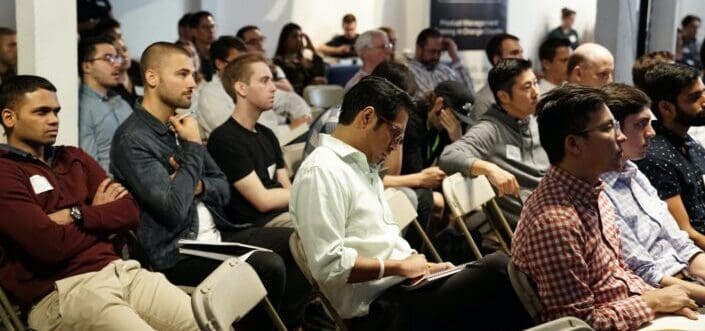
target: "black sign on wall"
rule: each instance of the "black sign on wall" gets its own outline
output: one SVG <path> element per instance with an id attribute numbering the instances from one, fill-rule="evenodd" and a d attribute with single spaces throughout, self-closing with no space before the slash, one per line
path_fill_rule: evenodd
<path id="1" fill-rule="evenodd" d="M 431 26 L 439 29 L 444 36 L 450 37 L 456 42 L 459 50 L 484 50 L 487 42 L 493 35 L 506 32 L 507 14 L 507 0 L 431 0 Z"/>

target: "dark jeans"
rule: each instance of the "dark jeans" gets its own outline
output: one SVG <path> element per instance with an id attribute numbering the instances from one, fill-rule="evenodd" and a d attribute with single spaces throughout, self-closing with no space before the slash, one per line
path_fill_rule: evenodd
<path id="1" fill-rule="evenodd" d="M 368 316 L 351 319 L 349 323 L 353 330 L 519 330 L 532 326 L 531 320 L 516 296 L 508 278 L 506 269 L 510 258 L 505 253 L 493 253 L 485 257 L 461 272 L 417 290 L 407 291 L 398 286 L 393 287 L 385 292 L 370 305 Z"/>
<path id="2" fill-rule="evenodd" d="M 271 249 L 275 253 L 263 252 L 255 252 L 247 261 L 255 270 L 267 290 L 269 299 L 277 310 L 288 328 L 292 328 L 300 324 L 305 306 L 310 298 L 311 288 L 305 277 L 300 271 L 291 254 L 288 244 L 293 228 L 252 228 L 234 232 L 221 231 L 222 241 L 244 243 Z M 177 285 L 196 286 L 220 265 L 221 261 L 198 257 L 183 255 L 184 259 L 171 269 L 161 270 L 171 282 Z M 272 324 L 270 319 L 264 310 L 259 306 L 238 323 L 238 329 L 257 330 L 271 328 Z"/>

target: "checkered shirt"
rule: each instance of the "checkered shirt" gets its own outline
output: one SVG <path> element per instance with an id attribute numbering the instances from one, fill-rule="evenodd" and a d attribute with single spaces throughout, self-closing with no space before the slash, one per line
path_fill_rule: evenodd
<path id="1" fill-rule="evenodd" d="M 614 211 L 608 199 L 602 191 L 602 184 L 592 186 L 557 167 L 552 167 L 536 189 L 529 197 L 524 205 L 513 241 L 512 256 L 513 262 L 534 281 L 543 307 L 541 318 L 546 321 L 565 316 L 575 316 L 584 320 L 597 330 L 631 330 L 654 318 L 654 312 L 639 295 L 653 289 L 640 278 L 628 270 L 620 258 L 620 233 L 615 221 Z"/>

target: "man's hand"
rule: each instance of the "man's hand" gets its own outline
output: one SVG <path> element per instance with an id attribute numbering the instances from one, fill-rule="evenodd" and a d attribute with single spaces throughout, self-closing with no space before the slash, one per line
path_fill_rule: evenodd
<path id="1" fill-rule="evenodd" d="M 53 213 L 49 214 L 48 217 L 55 223 L 59 225 L 65 225 L 73 223 L 73 219 L 70 214 L 70 210 L 71 209 L 67 208 L 66 209 L 62 209 Z"/>
<path id="2" fill-rule="evenodd" d="M 514 175 L 506 171 L 495 165 L 486 175 L 491 184 L 496 188 L 498 192 L 498 196 L 513 195 L 519 198 L 520 187 Z"/>
<path id="3" fill-rule="evenodd" d="M 340 54 L 339 55 L 350 53 L 351 49 L 352 49 L 350 45 L 346 44 L 336 47 L 336 54 Z"/>
<path id="4" fill-rule="evenodd" d="M 447 51 L 449 56 L 452 60 L 454 62 L 458 61 L 459 59 L 458 53 L 457 46 L 453 39 L 447 37 L 443 37 L 442 44 L 443 50 Z"/>
<path id="5" fill-rule="evenodd" d="M 169 164 L 172 168 L 174 170 L 172 174 L 170 176 L 171 181 L 175 178 L 176 174 L 180 167 L 180 166 L 173 156 L 170 156 L 168 160 Z M 194 196 L 198 196 L 202 194 L 203 190 L 203 184 L 201 179 L 199 179 L 197 183 L 197 185 L 194 192 Z"/>
<path id="6" fill-rule="evenodd" d="M 307 115 L 305 115 L 295 118 L 290 121 L 289 126 L 292 130 L 293 129 L 305 123 L 307 124 L 311 124 L 312 120 L 311 116 Z"/>
<path id="7" fill-rule="evenodd" d="M 199 130 L 197 121 L 191 115 L 183 117 L 179 120 L 178 114 L 177 116 L 171 116 L 169 120 L 173 126 L 174 130 L 179 137 L 184 140 L 197 143 L 201 143 Z"/>
<path id="8" fill-rule="evenodd" d="M 428 263 L 428 269 L 430 273 L 434 273 L 449 269 L 455 266 L 452 263 L 448 262 L 444 262 L 442 263 Z"/>
<path id="9" fill-rule="evenodd" d="M 399 262 L 399 266 L 395 273 L 396 275 L 407 278 L 414 278 L 422 276 L 428 272 L 429 268 L 429 264 L 425 258 L 424 254 L 414 254 Z"/>
<path id="10" fill-rule="evenodd" d="M 462 137 L 462 128 L 460 122 L 452 112 L 452 111 L 446 108 L 441 110 L 440 116 L 440 120 L 441 124 L 445 129 L 448 133 L 449 137 L 453 143 L 458 140 Z"/>
<path id="11" fill-rule="evenodd" d="M 434 166 L 422 170 L 421 172 L 417 173 L 418 181 L 418 187 L 427 188 L 433 189 L 439 187 L 446 176 L 445 172 L 443 172 L 438 166 Z"/>
<path id="12" fill-rule="evenodd" d="M 673 313 L 681 315 L 691 319 L 697 319 L 697 314 L 695 311 L 698 307 L 695 300 L 691 299 L 687 290 L 683 287 L 679 285 L 673 285 L 662 288 L 653 290 L 640 295 L 646 302 L 648 306 L 652 308 L 655 312 L 668 313 Z"/>
<path id="13" fill-rule="evenodd" d="M 123 197 L 127 195 L 128 191 L 119 183 L 115 182 L 111 182 L 111 178 L 106 178 L 99 185 L 92 201 L 92 206 L 96 206 L 108 203 L 114 201 Z"/>

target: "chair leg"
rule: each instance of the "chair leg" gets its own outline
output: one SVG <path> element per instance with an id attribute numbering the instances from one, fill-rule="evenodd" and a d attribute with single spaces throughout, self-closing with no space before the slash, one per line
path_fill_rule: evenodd
<path id="1" fill-rule="evenodd" d="M 273 323 L 278 331 L 287 331 L 286 327 L 280 317 L 267 297 L 265 296 L 261 302 L 264 308 L 270 316 L 271 320 L 272 318 Z"/>
<path id="2" fill-rule="evenodd" d="M 499 207 L 494 199 L 493 198 L 490 202 L 491 206 L 498 216 L 501 224 L 505 231 L 507 233 L 510 240 L 513 239 L 513 231 L 509 225 L 504 215 L 501 211 Z"/>
<path id="3" fill-rule="evenodd" d="M 10 320 L 8 312 L 4 308 L 0 308 L 0 318 L 5 329 L 5 330 L 12 331 L 16 331 L 15 327 L 13 325 Z"/>
<path id="4" fill-rule="evenodd" d="M 412 222 L 416 230 L 422 238 L 425 244 L 428 248 L 430 250 L 431 254 L 436 262 L 440 263 L 443 261 L 442 260 L 434 245 L 432 243 L 430 239 L 419 223 L 417 219 L 414 219 Z"/>
<path id="5" fill-rule="evenodd" d="M 7 297 L 3 289 L 0 287 L 0 303 L 3 307 L 4 313 L 8 315 L 10 320 L 14 327 L 14 329 L 21 330 L 25 329 L 24 323 L 20 320 L 13 306 Z M 4 323 L 4 317 L 3 320 Z"/>
<path id="6" fill-rule="evenodd" d="M 482 258 L 482 255 L 476 243 L 472 237 L 462 217 L 457 217 L 456 220 L 457 225 L 461 230 L 469 244 L 475 256 L 478 260 Z"/>

